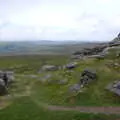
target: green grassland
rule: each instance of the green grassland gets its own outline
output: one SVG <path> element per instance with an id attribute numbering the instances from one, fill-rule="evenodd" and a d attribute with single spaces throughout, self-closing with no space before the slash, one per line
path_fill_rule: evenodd
<path id="1" fill-rule="evenodd" d="M 52 111 L 48 111 L 47 109 L 40 107 L 28 97 L 24 97 L 14 100 L 14 103 L 10 106 L 1 111 L 0 112 L 0 119 L 3 120 L 33 120 L 33 119 L 36 120 L 102 120 L 100 119 L 105 120 L 112 120 L 119 119 L 120 117 L 119 115 L 111 115 L 95 114 L 89 114 L 74 112 L 70 111 L 72 112 L 63 112 L 61 111 L 57 112 L 59 111 L 54 112 Z"/>
<path id="2" fill-rule="evenodd" d="M 99 60 L 92 58 L 81 60 L 77 60 L 79 66 L 72 71 L 60 70 L 52 72 L 39 72 L 41 66 L 45 64 L 64 65 L 72 61 L 69 56 L 63 55 L 38 55 L 18 56 L 0 57 L 0 70 L 11 70 L 15 71 L 15 80 L 13 84 L 9 88 L 9 96 L 0 97 L 0 101 L 5 97 L 4 105 L 8 106 L 1 110 L 0 111 L 0 120 L 34 120 L 32 119 L 39 120 L 81 120 L 110 120 L 120 118 L 120 116 L 109 115 L 93 114 L 86 114 L 75 112 L 62 112 L 49 111 L 41 106 L 52 104 L 68 106 L 120 106 L 120 97 L 106 90 L 105 87 L 110 83 L 120 78 L 120 68 L 118 67 L 110 66 L 111 63 L 116 63 L 116 62 L 120 64 L 120 58 L 116 58 L 116 50 L 110 51 L 110 53 L 105 59 Z M 97 70 L 97 79 L 82 89 L 82 92 L 75 94 L 71 94 L 67 91 L 71 85 L 78 82 L 80 79 L 80 73 L 86 68 L 91 68 Z M 69 80 L 67 84 L 63 85 L 56 84 L 54 81 L 61 79 L 65 79 Z M 50 74 L 54 77 L 48 81 L 42 81 L 43 76 L 48 75 L 46 74 Z M 35 75 L 38 77 L 31 77 L 28 75 Z M 50 83 L 49 81 L 54 80 Z"/>

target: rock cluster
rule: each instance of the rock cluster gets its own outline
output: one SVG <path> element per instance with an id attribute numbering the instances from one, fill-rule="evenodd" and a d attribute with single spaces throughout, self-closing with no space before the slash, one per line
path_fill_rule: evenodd
<path id="1" fill-rule="evenodd" d="M 7 89 L 9 85 L 14 79 L 14 72 L 10 71 L 5 71 L 7 72 L 1 71 L 0 72 L 0 95 L 3 95 L 7 93 Z"/>
<path id="2" fill-rule="evenodd" d="M 94 80 L 97 78 L 96 72 L 92 70 L 88 69 L 87 69 L 83 71 L 81 75 L 80 84 L 84 86 L 85 85 Z"/>
<path id="3" fill-rule="evenodd" d="M 85 56 L 96 55 L 102 52 L 106 47 L 106 45 L 101 45 L 91 48 L 85 48 L 82 50 L 78 52 L 76 52 L 72 55 L 78 55 Z"/>
<path id="4" fill-rule="evenodd" d="M 101 58 L 99 59 L 103 59 L 108 52 L 108 50 L 112 48 L 113 47 L 119 47 L 120 45 L 120 32 L 117 37 L 115 39 L 108 43 L 103 43 L 96 46 L 92 48 L 84 48 L 83 50 L 74 52 L 71 58 L 76 59 L 81 59 L 85 57 L 85 56 L 90 57 L 94 57 L 98 59 Z"/>
<path id="5" fill-rule="evenodd" d="M 69 92 L 76 92 L 80 91 L 81 87 L 83 87 L 90 82 L 96 79 L 97 77 L 97 75 L 95 71 L 88 69 L 86 69 L 82 72 L 81 77 L 79 83 L 75 84 L 71 86 L 70 86 L 69 90 L 71 91 Z"/>

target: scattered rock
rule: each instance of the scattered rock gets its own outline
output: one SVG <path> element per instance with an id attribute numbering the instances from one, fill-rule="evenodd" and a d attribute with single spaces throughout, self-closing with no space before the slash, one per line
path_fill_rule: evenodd
<path id="1" fill-rule="evenodd" d="M 82 73 L 81 75 L 80 84 L 84 86 L 86 84 L 87 84 L 92 81 L 96 79 L 97 77 L 96 72 L 92 70 L 88 69 L 85 69 Z"/>
<path id="2" fill-rule="evenodd" d="M 52 77 L 52 75 L 50 74 L 48 74 L 46 75 L 41 78 L 40 79 L 41 82 L 44 83 L 49 81 Z"/>
<path id="3" fill-rule="evenodd" d="M 82 61 L 83 57 L 84 56 L 77 54 L 79 55 L 75 54 L 77 55 L 73 55 L 72 54 L 71 59 L 76 59 L 80 60 L 81 59 Z"/>
<path id="4" fill-rule="evenodd" d="M 92 79 L 96 79 L 96 72 L 93 70 L 89 69 L 85 69 L 82 73 L 81 75 L 82 77 L 87 76 Z"/>
<path id="5" fill-rule="evenodd" d="M 71 63 L 70 63 L 65 66 L 66 69 L 72 69 L 77 67 L 77 63 L 75 62 Z"/>
<path id="6" fill-rule="evenodd" d="M 99 60 L 106 58 L 105 57 L 105 55 L 104 54 L 101 54 L 97 55 L 92 55 L 88 57 L 91 58 L 95 58 Z"/>
<path id="7" fill-rule="evenodd" d="M 80 91 L 80 89 L 84 87 L 85 85 L 94 80 L 97 78 L 96 72 L 90 69 L 86 69 L 82 72 L 81 76 L 80 81 L 77 83 L 73 85 L 69 88 L 69 91 L 73 92 L 77 92 L 76 93 Z"/>
<path id="8" fill-rule="evenodd" d="M 100 53 L 102 53 L 102 51 L 108 46 L 105 44 L 103 45 L 99 45 L 95 47 L 91 48 L 85 48 L 82 50 L 78 52 L 78 51 L 73 54 L 74 56 L 76 55 L 79 56 L 77 55 L 83 56 L 87 56 L 96 55 Z"/>
<path id="9" fill-rule="evenodd" d="M 120 80 L 118 80 L 113 83 L 109 84 L 106 88 L 108 90 L 118 95 L 119 97 L 120 95 Z"/>
<path id="10" fill-rule="evenodd" d="M 76 84 L 72 85 L 69 89 L 70 92 L 79 92 L 81 87 L 80 88 L 80 84 Z"/>
<path id="11" fill-rule="evenodd" d="M 69 82 L 68 81 L 67 79 L 61 79 L 63 80 L 59 80 L 58 83 L 60 85 L 65 85 Z"/>
<path id="12" fill-rule="evenodd" d="M 58 67 L 54 65 L 44 65 L 42 68 L 43 71 L 54 71 L 58 70 Z"/>

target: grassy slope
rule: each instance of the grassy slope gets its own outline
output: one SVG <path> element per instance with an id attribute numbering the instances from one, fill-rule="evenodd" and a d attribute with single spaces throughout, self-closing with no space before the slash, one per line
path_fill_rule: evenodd
<path id="1" fill-rule="evenodd" d="M 101 120 L 99 119 L 106 120 L 112 120 L 119 119 L 120 117 L 120 116 L 110 115 L 94 114 L 86 114 L 75 112 L 59 112 L 61 111 L 57 112 L 59 111 L 53 112 L 54 111 L 49 111 L 40 107 L 33 102 L 29 97 L 22 97 L 22 98 L 14 100 L 14 104 L 13 104 L 5 109 L 1 111 L 0 112 L 0 120 L 9 120 L 7 119 L 12 120 L 34 120 L 32 119 L 37 120 Z"/>
<path id="2" fill-rule="evenodd" d="M 120 59 L 116 59 L 115 54 L 116 51 L 112 51 L 111 53 L 106 59 L 102 60 L 91 59 L 82 61 L 79 61 L 79 66 L 71 73 L 65 73 L 67 72 L 62 70 L 50 73 L 45 72 L 45 73 L 38 74 L 38 71 L 41 65 L 46 63 L 59 65 L 64 64 L 68 62 L 68 57 L 64 56 L 27 56 L 5 57 L 1 57 L 0 60 L 0 68 L 3 69 L 11 69 L 15 70 L 16 74 L 16 82 L 12 85 L 10 89 L 10 93 L 13 97 L 11 100 L 12 104 L 7 108 L 3 110 L 0 111 L 0 116 L 1 120 L 6 120 L 9 118 L 12 120 L 18 120 L 18 117 L 20 120 L 24 120 L 36 118 L 36 120 L 41 118 L 45 120 L 53 119 L 57 120 L 61 119 L 65 120 L 69 119 L 74 120 L 72 119 L 79 120 L 92 120 L 102 118 L 106 120 L 110 117 L 112 120 L 112 116 L 97 115 L 87 114 L 83 114 L 71 112 L 51 112 L 43 109 L 35 104 L 34 101 L 36 101 L 40 104 L 50 104 L 69 105 L 96 106 L 113 106 L 120 105 L 120 97 L 117 96 L 104 89 L 107 84 L 115 80 L 120 78 L 120 76 L 118 73 L 120 70 L 119 68 L 108 67 L 106 64 L 109 62 L 119 62 L 120 60 Z M 77 82 L 80 78 L 80 74 L 83 69 L 88 67 L 93 68 L 97 70 L 98 78 L 96 81 L 85 87 L 84 92 L 72 97 L 68 94 L 68 89 L 70 85 Z M 54 74 L 52 75 L 56 77 L 54 79 L 58 79 L 58 76 L 64 78 L 68 78 L 69 81 L 67 85 L 51 85 L 46 82 L 44 84 L 40 82 L 41 76 L 45 75 L 43 74 Z M 19 76 L 17 76 L 21 74 L 35 74 L 39 76 L 39 78 L 30 78 Z M 21 96 L 30 96 L 28 97 L 23 97 Z M 16 99 L 18 97 L 22 97 L 19 99 Z"/>

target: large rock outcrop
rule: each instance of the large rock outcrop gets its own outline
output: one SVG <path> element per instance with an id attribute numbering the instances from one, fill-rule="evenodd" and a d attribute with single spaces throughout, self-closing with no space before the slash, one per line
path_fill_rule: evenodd
<path id="1" fill-rule="evenodd" d="M 108 50 L 114 47 L 120 47 L 120 32 L 117 37 L 113 40 L 111 42 L 105 43 L 100 44 L 92 48 L 84 48 L 83 50 L 74 52 L 72 56 L 72 58 L 77 59 L 81 59 L 87 56 L 88 57 L 103 58 L 104 58 L 104 57 L 108 52 Z"/>

